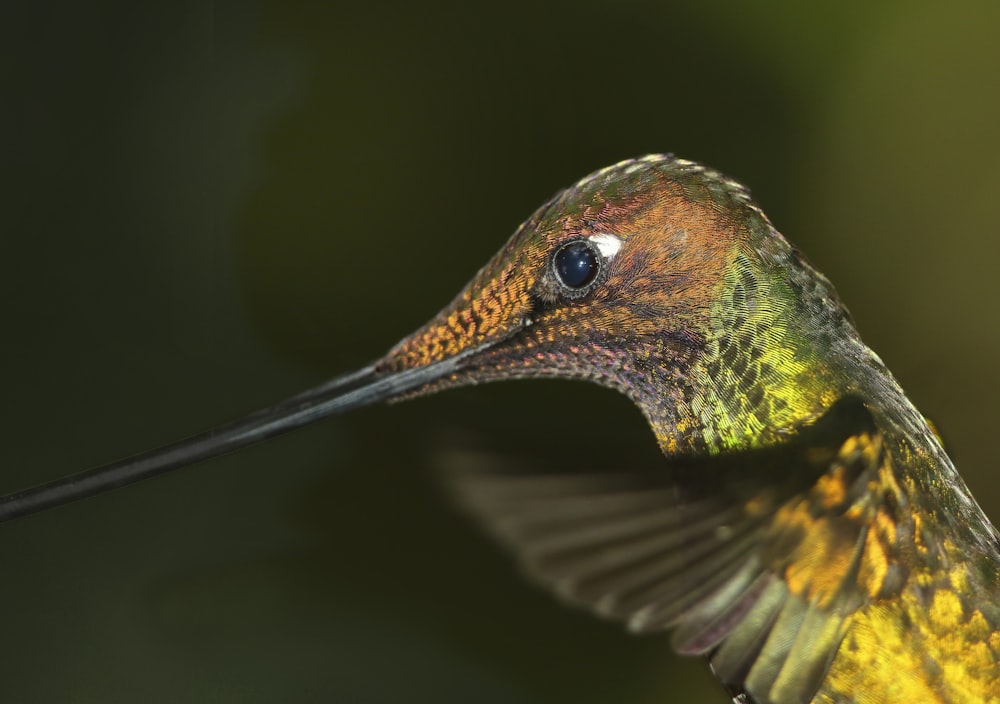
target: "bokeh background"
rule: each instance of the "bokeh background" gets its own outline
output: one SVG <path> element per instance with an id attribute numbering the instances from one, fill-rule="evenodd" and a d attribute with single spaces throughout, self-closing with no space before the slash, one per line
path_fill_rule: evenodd
<path id="1" fill-rule="evenodd" d="M 945 435 L 963 475 L 993 520 L 1000 520 L 1000 483 L 996 453 L 1000 390 L 997 202 L 1000 191 L 1000 5 L 994 2 L 844 2 L 817 9 L 805 3 L 678 2 L 302 3 L 266 1 L 239 3 L 10 3 L 0 10 L 0 116 L 3 404 L 0 489 L 5 492 L 168 441 L 271 402 L 372 359 L 442 306 L 540 202 L 589 171 L 629 156 L 663 150 L 708 163 L 749 184 L 774 222 L 836 283 L 866 337 Z M 454 440 L 567 466 L 659 461 L 638 412 L 615 394 L 580 384 L 533 382 L 469 389 L 403 405 L 369 409 L 206 465 L 5 526 L 0 535 L 0 699 L 6 702 L 501 702 L 518 704 L 724 702 L 700 663 L 673 657 L 664 638 L 633 638 L 524 584 L 509 560 L 448 504 L 433 478 L 436 458 Z M 608 446 L 579 453 L 597 424 Z"/>

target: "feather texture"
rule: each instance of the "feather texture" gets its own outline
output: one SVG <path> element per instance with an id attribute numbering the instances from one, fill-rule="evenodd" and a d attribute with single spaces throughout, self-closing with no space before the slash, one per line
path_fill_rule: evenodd
<path id="1" fill-rule="evenodd" d="M 490 462 L 451 459 L 450 482 L 463 505 L 483 520 L 488 528 L 518 555 L 527 574 L 555 589 L 560 595 L 603 616 L 626 621 L 632 630 L 642 632 L 674 629 L 673 645 L 680 653 L 706 655 L 720 681 L 737 691 L 744 690 L 758 703 L 810 701 L 834 657 L 854 610 L 868 599 L 856 579 L 865 537 L 865 506 L 870 503 L 870 487 L 885 457 L 872 417 L 860 401 L 848 397 L 782 445 L 738 455 L 707 456 L 675 463 L 669 472 L 649 470 L 548 476 L 506 470 Z"/>

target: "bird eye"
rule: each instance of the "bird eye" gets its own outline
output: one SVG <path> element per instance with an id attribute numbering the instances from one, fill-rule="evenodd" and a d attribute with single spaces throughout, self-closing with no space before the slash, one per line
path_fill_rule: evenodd
<path id="1" fill-rule="evenodd" d="M 581 289 L 593 282 L 599 271 L 599 259 L 597 254 L 589 243 L 581 241 L 576 241 L 567 244 L 560 248 L 556 253 L 553 260 L 553 266 L 557 279 L 567 288 L 575 290 Z"/>

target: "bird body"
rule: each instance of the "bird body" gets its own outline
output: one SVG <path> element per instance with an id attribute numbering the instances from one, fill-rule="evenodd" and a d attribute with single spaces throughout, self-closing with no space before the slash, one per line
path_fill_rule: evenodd
<path id="1" fill-rule="evenodd" d="M 642 410 L 666 459 L 661 467 L 571 474 L 479 469 L 456 474 L 455 489 L 466 505 L 518 554 L 527 573 L 571 601 L 641 632 L 670 630 L 676 651 L 704 657 L 736 701 L 760 704 L 1000 704 L 1000 537 L 957 474 L 940 441 L 877 355 L 864 344 L 832 286 L 780 235 L 742 186 L 710 169 L 667 155 L 654 155 L 604 168 L 555 196 L 530 217 L 445 309 L 374 364 L 264 411 L 190 439 L 0 500 L 1 521 L 220 454 L 330 415 L 377 401 L 413 397 L 460 385 L 527 377 L 561 377 L 591 381 L 623 392 Z"/>

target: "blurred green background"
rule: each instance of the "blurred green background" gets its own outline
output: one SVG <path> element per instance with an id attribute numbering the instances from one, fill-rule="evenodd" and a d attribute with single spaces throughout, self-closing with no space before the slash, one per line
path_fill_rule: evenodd
<path id="1" fill-rule="evenodd" d="M 441 4 L 278 3 L 35 4 L 0 9 L 0 113 L 3 412 L 0 489 L 5 492 L 171 440 L 271 402 L 372 359 L 441 307 L 540 202 L 589 171 L 626 157 L 663 150 L 707 163 L 749 184 L 772 220 L 835 282 L 869 343 L 884 357 L 918 405 L 941 426 L 963 475 L 993 520 L 1000 519 L 1000 489 L 995 450 L 1000 405 L 997 201 L 1000 193 L 1000 6 L 995 2 L 846 2 L 819 10 L 803 3 L 676 2 Z M 362 702 L 647 703 L 727 701 L 698 662 L 675 658 L 663 638 L 637 638 L 566 607 L 522 581 L 511 562 L 447 503 L 433 479 L 434 457 L 456 437 L 481 447 L 567 464 L 561 445 L 596 424 L 615 431 L 587 463 L 658 462 L 655 446 L 637 411 L 617 395 L 581 384 L 534 382 L 464 390 L 396 407 L 370 409 L 207 465 L 5 526 L 0 537 L 0 699 L 6 702 Z"/>

